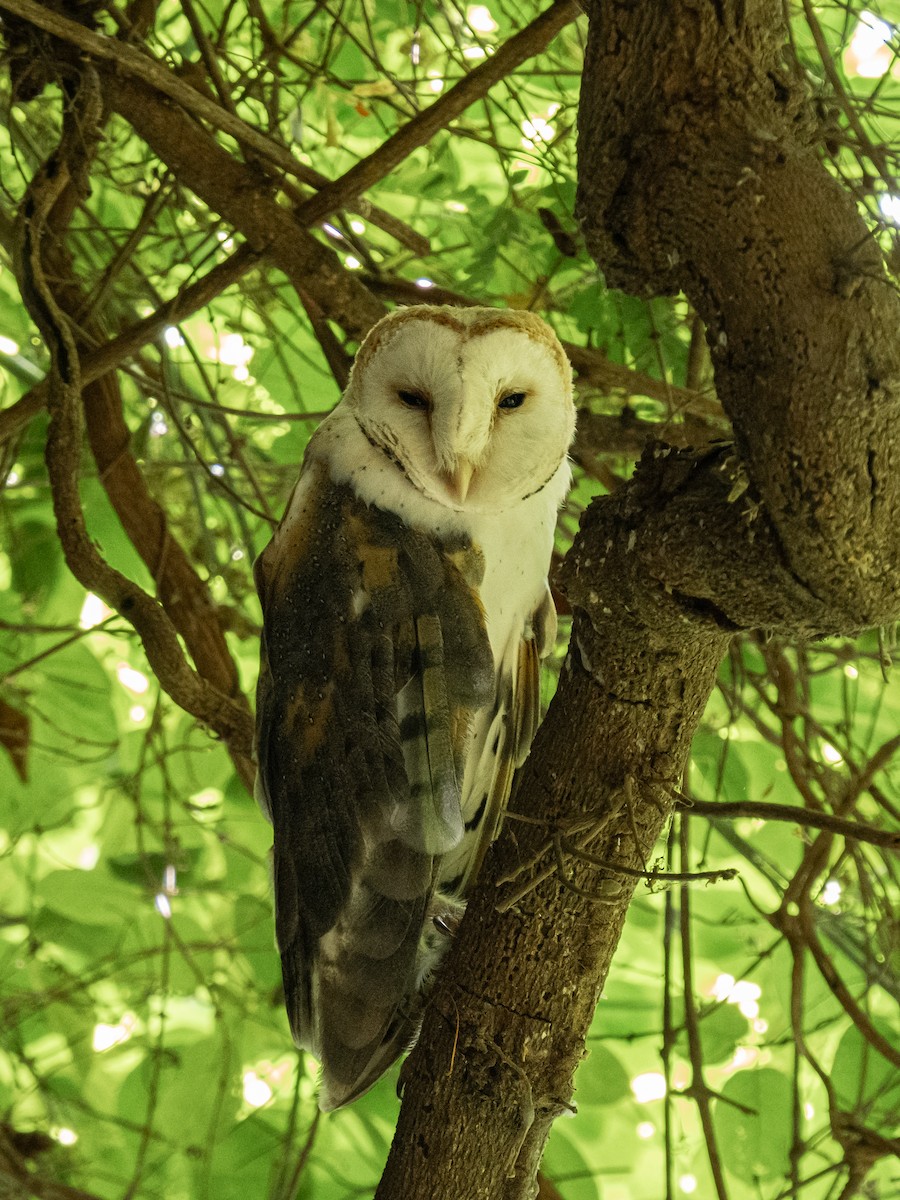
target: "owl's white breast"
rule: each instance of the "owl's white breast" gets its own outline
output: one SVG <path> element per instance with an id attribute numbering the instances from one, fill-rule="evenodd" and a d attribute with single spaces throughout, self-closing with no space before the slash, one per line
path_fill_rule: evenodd
<path id="1" fill-rule="evenodd" d="M 570 484 L 571 470 L 565 458 L 547 484 L 536 493 L 503 509 L 488 511 L 452 508 L 430 498 L 418 489 L 394 463 L 368 441 L 351 411 L 340 404 L 320 426 L 309 446 L 306 461 L 324 463 L 334 484 L 349 483 L 364 502 L 395 513 L 412 526 L 441 538 L 464 534 L 482 550 L 486 570 L 479 593 L 498 670 L 521 638 L 528 619 L 544 598 L 557 512 Z M 298 485 L 282 526 L 287 529 L 294 520 L 302 518 L 307 473 Z"/>
<path id="2" fill-rule="evenodd" d="M 474 543 L 480 547 L 484 555 L 485 573 L 480 590 L 481 601 L 485 611 L 487 630 L 498 669 L 511 653 L 516 653 L 526 625 L 543 600 L 552 550 L 557 508 L 569 485 L 570 471 L 567 463 L 563 463 L 557 477 L 539 493 L 496 515 L 473 514 L 468 529 Z"/>

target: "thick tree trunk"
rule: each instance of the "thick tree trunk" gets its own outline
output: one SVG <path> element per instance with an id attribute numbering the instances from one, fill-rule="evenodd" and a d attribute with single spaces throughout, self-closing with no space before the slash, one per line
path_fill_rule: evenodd
<path id="1" fill-rule="evenodd" d="M 683 289 L 707 324 L 718 393 L 733 424 L 737 451 L 731 471 L 748 487 L 740 505 L 746 530 L 731 554 L 707 553 L 720 514 L 681 538 L 679 558 L 653 570 L 669 584 L 708 600 L 737 624 L 803 634 L 875 626 L 895 619 L 900 578 L 900 449 L 896 433 L 900 414 L 900 299 L 886 277 L 879 249 L 867 232 L 854 200 L 824 169 L 814 149 L 818 134 L 800 72 L 786 67 L 779 0 L 644 0 L 643 4 L 620 0 L 594 4 L 580 108 L 580 213 L 589 245 L 613 285 L 646 294 Z"/>
<path id="2" fill-rule="evenodd" d="M 900 583 L 898 435 L 900 411 L 900 305 L 852 200 L 825 171 L 813 150 L 816 131 L 801 79 L 782 62 L 785 39 L 780 0 L 598 0 L 589 6 L 591 22 L 580 114 L 580 215 L 589 244 L 610 283 L 644 295 L 683 289 L 706 321 L 720 395 L 735 427 L 735 445 L 701 453 L 657 447 L 647 452 L 631 484 L 590 508 L 564 572 L 575 619 L 572 642 L 557 695 L 518 783 L 504 833 L 489 858 L 429 1007 L 420 1043 L 407 1065 L 401 1122 L 377 1197 L 408 1200 L 445 1195 L 465 1200 L 534 1197 L 539 1160 L 554 1117 L 571 1106 L 574 1070 L 623 925 L 635 878 L 619 874 L 647 860 L 668 813 L 720 658 L 734 630 L 765 627 L 801 637 L 855 630 L 897 618 Z"/>
<path id="3" fill-rule="evenodd" d="M 579 612 L 563 680 L 520 779 L 504 835 L 487 860 L 483 878 L 453 946 L 406 1078 L 403 1105 L 393 1149 L 377 1196 L 395 1198 L 447 1196 L 492 1199 L 535 1195 L 537 1168 L 553 1119 L 571 1107 L 574 1070 L 584 1054 L 584 1038 L 619 937 L 636 880 L 615 868 L 639 869 L 649 856 L 672 802 L 668 787 L 681 779 L 691 740 L 729 638 L 710 621 L 677 618 L 679 637 L 659 638 L 626 611 L 628 518 L 607 508 L 602 529 L 597 525 L 569 562 L 572 594 L 580 598 L 579 573 L 590 578 L 598 564 L 584 557 L 584 545 L 599 538 L 614 543 L 603 566 L 609 577 L 621 574 L 618 595 L 604 619 L 595 625 Z M 599 870 L 565 851 L 570 842 L 581 846 L 586 830 L 593 834 L 583 849 L 611 867 Z M 566 860 L 566 881 L 557 870 L 521 894 L 555 859 L 554 838 Z"/>

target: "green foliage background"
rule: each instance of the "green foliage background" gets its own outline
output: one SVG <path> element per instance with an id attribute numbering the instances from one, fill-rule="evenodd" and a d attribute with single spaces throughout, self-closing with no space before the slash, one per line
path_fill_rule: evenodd
<path id="1" fill-rule="evenodd" d="M 282 1006 L 267 870 L 271 834 L 221 746 L 162 695 L 130 626 L 89 599 L 67 572 L 55 528 L 43 459 L 47 417 L 40 413 L 3 445 L 0 574 L 0 672 L 4 682 L 0 768 L 0 1122 L 7 1152 L 32 1130 L 49 1138 L 20 1157 L 39 1197 L 60 1180 L 105 1198 L 335 1200 L 372 1194 L 397 1113 L 396 1071 L 350 1109 L 317 1119 L 315 1063 L 293 1051 Z M 691 943 L 685 955 L 677 919 L 687 896 L 655 886 L 637 894 L 578 1080 L 578 1113 L 556 1125 L 544 1168 L 565 1200 L 652 1200 L 666 1194 L 712 1196 L 710 1140 L 734 1200 L 800 1195 L 812 1200 L 840 1196 L 869 1131 L 896 1138 L 900 1078 L 803 949 L 804 983 L 792 996 L 792 955 L 777 913 L 817 831 L 793 821 L 680 815 L 655 865 L 676 870 L 739 868 L 738 879 L 690 889 Z M 576 128 L 583 18 L 376 186 L 367 197 L 428 242 L 428 250 L 375 226 L 367 209 L 336 215 L 315 233 L 388 303 L 415 297 L 536 308 L 567 341 L 592 352 L 598 373 L 581 372 L 577 483 L 558 530 L 563 554 L 585 503 L 626 476 L 646 439 L 727 435 L 695 320 L 682 297 L 645 302 L 606 290 L 573 225 Z M 120 377 L 134 452 L 175 536 L 210 585 L 248 694 L 255 681 L 259 612 L 249 571 L 288 495 L 309 434 L 340 393 L 314 328 L 285 277 L 263 265 L 122 365 Z M 210 0 L 194 9 L 238 114 L 335 179 L 540 11 L 503 0 L 480 6 L 375 3 L 230 5 Z M 687 794 L 699 800 L 769 801 L 889 827 L 900 816 L 900 693 L 882 636 L 847 643 L 795 648 L 755 638 L 736 643 L 696 741 Z M 113 116 L 72 241 L 77 277 L 109 337 L 133 323 L 227 257 L 240 240 Z M 895 250 L 900 194 L 892 191 L 900 86 L 896 23 L 877 79 L 859 77 L 847 64 L 861 12 L 839 3 L 816 5 L 836 95 L 801 5 L 792 5 L 794 49 L 822 98 L 823 154 L 858 197 L 889 253 Z M 897 866 L 879 846 L 834 837 L 812 885 L 815 937 L 871 1029 L 897 1046 Z M 15 204 L 57 137 L 61 97 L 54 87 L 26 103 L 8 86 L 0 99 L 0 402 L 9 409 L 44 375 L 48 359 L 20 301 L 9 252 Z M 82 493 L 90 534 L 110 562 L 152 591 L 153 581 L 125 534 L 86 451 Z M 202 59 L 186 6 L 164 0 L 148 48 L 175 69 Z M 897 1195 L 897 1163 L 876 1155 L 865 1196 Z M 695 1100 L 706 1087 L 712 1127 L 704 1129 Z M 689 1051 L 686 1025 L 696 1020 L 702 1061 Z M 872 11 L 900 24 L 900 4 L 886 1 Z M 334 322 L 330 332 L 348 353 L 356 346 Z M 684 1007 L 684 971 L 692 980 L 694 1004 Z"/>

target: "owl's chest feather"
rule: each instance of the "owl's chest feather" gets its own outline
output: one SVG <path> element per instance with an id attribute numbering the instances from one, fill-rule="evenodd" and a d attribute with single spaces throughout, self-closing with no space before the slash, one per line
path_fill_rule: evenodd
<path id="1" fill-rule="evenodd" d="M 347 483 L 364 503 L 391 513 L 439 543 L 453 544 L 462 538 L 480 552 L 484 563 L 484 575 L 477 589 L 496 666 L 499 670 L 513 643 L 522 637 L 533 612 L 543 602 L 557 509 L 569 485 L 570 471 L 564 460 L 545 487 L 514 504 L 498 509 L 455 509 L 439 503 L 421 492 L 390 458 L 371 445 L 363 435 L 351 413 L 339 406 L 319 429 L 308 453 L 308 464 L 321 464 L 333 484 Z M 307 469 L 299 484 L 285 523 L 302 514 Z"/>

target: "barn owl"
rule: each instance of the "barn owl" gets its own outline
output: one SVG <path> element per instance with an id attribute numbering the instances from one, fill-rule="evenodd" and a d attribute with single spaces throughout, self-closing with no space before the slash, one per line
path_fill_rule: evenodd
<path id="1" fill-rule="evenodd" d="M 292 1034 L 322 1064 L 321 1108 L 333 1110 L 365 1091 L 416 1038 L 425 993 L 507 801 L 514 771 L 526 755 L 539 719 L 539 660 L 552 644 L 557 621 L 547 582 L 557 510 L 571 484 L 567 453 L 574 429 L 571 371 L 559 341 L 544 321 L 527 312 L 421 306 L 396 311 L 374 326 L 358 352 L 344 396 L 312 437 L 285 515 L 254 568 L 264 619 L 257 711 L 258 799 L 274 827 L 273 869 L 277 936 Z"/>

